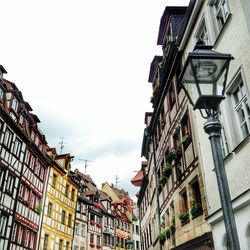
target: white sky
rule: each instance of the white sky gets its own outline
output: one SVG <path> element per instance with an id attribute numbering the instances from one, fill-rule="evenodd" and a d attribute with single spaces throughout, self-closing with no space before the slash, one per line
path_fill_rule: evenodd
<path id="1" fill-rule="evenodd" d="M 29 102 L 34 112 L 41 121 L 40 127 L 46 137 L 50 147 L 56 147 L 59 154 L 59 142 L 63 136 L 65 145 L 62 153 L 69 153 L 75 157 L 72 167 L 84 172 L 84 163 L 78 159 L 87 159 L 91 161 L 86 169 L 100 189 L 102 182 L 115 183 L 115 176 L 119 177 L 118 186 L 130 192 L 132 198 L 137 190 L 129 182 L 140 168 L 142 160 L 140 156 L 145 112 L 153 110 L 150 103 L 151 85 L 148 81 L 150 63 L 155 55 L 162 55 L 161 47 L 156 45 L 160 20 L 166 6 L 176 5 L 187 5 L 189 0 L 128 0 L 124 1 L 114 0 L 93 0 L 89 1 L 79 0 L 49 0 L 37 1 L 33 0 L 13 1 L 6 0 L 1 2 L 1 10 L 0 21 L 1 25 L 0 54 L 0 62 L 8 72 L 5 78 L 15 83 L 22 92 L 25 100 Z"/>

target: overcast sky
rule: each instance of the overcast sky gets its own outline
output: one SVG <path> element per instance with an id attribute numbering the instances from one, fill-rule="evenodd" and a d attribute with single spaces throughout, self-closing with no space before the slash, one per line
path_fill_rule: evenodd
<path id="1" fill-rule="evenodd" d="M 0 56 L 0 62 L 8 72 L 5 78 L 15 83 L 22 92 L 25 100 L 29 102 L 34 112 L 41 120 L 40 127 L 44 134 L 50 147 L 56 147 L 59 154 L 61 149 L 59 143 L 63 137 L 64 144 L 63 153 L 69 153 L 76 157 L 72 163 L 72 169 L 77 168 L 84 173 L 84 162 L 78 159 L 86 159 L 90 161 L 87 170 L 100 189 L 102 182 L 114 183 L 118 175 L 118 186 L 130 192 L 132 197 L 139 190 L 131 185 L 130 181 L 140 168 L 142 159 L 140 155 L 144 123 L 144 113 L 153 110 L 150 103 L 151 85 L 148 81 L 150 64 L 154 56 L 162 54 L 161 47 L 156 45 L 160 20 L 166 6 L 179 5 L 186 6 L 189 0 L 128 0 L 124 1 L 114 0 L 93 0 L 89 1 L 79 0 L 49 0 L 37 1 L 33 0 L 13 1 L 6 0 L 1 2 L 1 10 L 0 21 L 1 25 Z"/>

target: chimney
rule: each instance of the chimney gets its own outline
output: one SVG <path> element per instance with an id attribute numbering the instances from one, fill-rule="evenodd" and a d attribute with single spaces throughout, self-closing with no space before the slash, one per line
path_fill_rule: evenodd
<path id="1" fill-rule="evenodd" d="M 0 66 L 0 80 L 3 80 L 3 74 L 6 74 L 7 72 L 3 66 L 1 64 Z"/>

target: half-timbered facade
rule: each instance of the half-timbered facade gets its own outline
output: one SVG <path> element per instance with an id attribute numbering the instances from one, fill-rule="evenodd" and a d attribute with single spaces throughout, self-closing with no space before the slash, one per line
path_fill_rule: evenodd
<path id="1" fill-rule="evenodd" d="M 103 229 L 102 242 L 103 240 L 102 249 L 105 250 L 110 250 L 115 249 L 115 215 L 112 210 L 111 207 L 111 202 L 112 202 L 111 198 L 107 194 L 102 191 L 99 190 L 100 196 L 100 202 L 102 206 L 103 222 Z"/>
<path id="2" fill-rule="evenodd" d="M 31 113 L 32 109 L 28 103 L 24 101 L 22 94 L 18 89 L 14 83 L 3 79 L 3 74 L 8 72 L 0 65 L 0 127 L 1 131 L 0 142 L 0 233 L 0 249 L 36 249 L 39 235 L 39 231 L 42 217 L 40 211 L 45 186 L 48 163 L 45 156 L 45 152 L 47 145 L 45 137 L 38 128 L 37 123 L 40 122 L 37 116 Z M 32 168 L 30 164 L 31 158 L 31 151 L 33 157 Z"/>
<path id="3" fill-rule="evenodd" d="M 70 174 L 71 162 L 73 158 L 70 154 L 57 155 L 56 151 L 53 147 L 47 150 L 48 154 L 51 159 L 51 168 L 50 168 L 48 184 L 44 209 L 44 215 L 43 224 L 40 243 L 40 249 L 46 250 L 55 249 L 61 249 L 70 250 L 72 247 L 73 237 L 73 233 L 75 218 L 75 211 L 77 199 L 78 188 L 78 184 L 71 178 Z"/>

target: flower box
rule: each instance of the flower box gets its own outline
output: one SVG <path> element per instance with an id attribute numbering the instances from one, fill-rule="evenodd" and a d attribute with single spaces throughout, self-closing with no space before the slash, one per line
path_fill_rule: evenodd
<path id="1" fill-rule="evenodd" d="M 184 212 L 179 215 L 179 219 L 181 220 L 181 224 L 183 225 L 189 222 L 189 212 L 187 211 L 185 212 Z"/>
<path id="2" fill-rule="evenodd" d="M 93 225 L 97 224 L 96 223 L 94 220 L 90 220 L 90 224 Z"/>
<path id="3" fill-rule="evenodd" d="M 102 223 L 98 223 L 97 226 L 97 227 L 102 228 L 103 227 Z"/>
<path id="4" fill-rule="evenodd" d="M 197 217 L 203 213 L 202 207 L 200 203 L 197 203 L 193 204 L 193 205 L 190 210 L 190 212 L 192 216 L 192 218 L 196 218 Z"/>
<path id="5" fill-rule="evenodd" d="M 93 248 L 95 248 L 95 244 L 94 243 L 90 243 L 90 247 Z"/>
<path id="6" fill-rule="evenodd" d="M 101 208 L 101 205 L 98 203 L 94 202 L 93 204 L 95 207 L 96 208 Z"/>

